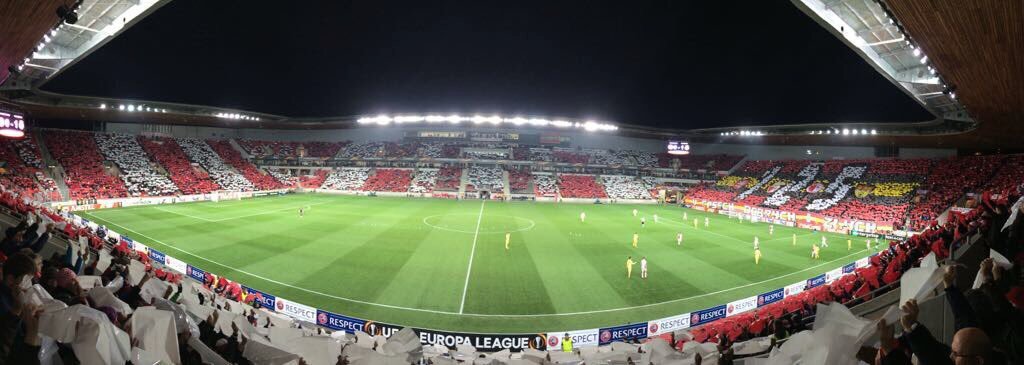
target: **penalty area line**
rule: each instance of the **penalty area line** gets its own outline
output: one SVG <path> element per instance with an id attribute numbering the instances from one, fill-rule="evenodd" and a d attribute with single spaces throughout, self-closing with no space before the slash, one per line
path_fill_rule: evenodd
<path id="1" fill-rule="evenodd" d="M 473 261 L 475 256 L 475 249 L 478 239 L 482 217 L 486 200 L 482 200 L 480 210 L 478 215 L 478 219 L 472 243 L 472 246 L 466 275 L 459 309 L 459 314 L 463 314 L 465 301 L 468 288 L 468 285 L 471 274 Z"/>

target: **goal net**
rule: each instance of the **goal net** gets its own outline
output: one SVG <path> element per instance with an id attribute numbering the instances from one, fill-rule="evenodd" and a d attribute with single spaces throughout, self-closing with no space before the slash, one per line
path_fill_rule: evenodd
<path id="1" fill-rule="evenodd" d="M 211 196 L 210 200 L 214 202 L 218 202 L 224 200 L 241 200 L 241 193 L 237 191 L 225 190 L 217 190 L 212 192 L 211 191 Z"/>

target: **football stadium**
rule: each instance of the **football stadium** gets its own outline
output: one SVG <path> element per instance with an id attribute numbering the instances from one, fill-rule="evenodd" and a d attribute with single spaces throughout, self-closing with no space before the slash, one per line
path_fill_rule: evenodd
<path id="1" fill-rule="evenodd" d="M 152 0 L 13 0 L 0 2 L 0 219 L 5 232 L 0 253 L 0 364 L 1010 364 L 1024 362 L 1024 226 L 1018 218 L 1024 208 L 1024 5 L 1020 1 L 798 0 L 743 5 L 667 3 L 376 4 L 368 3 L 278 4 Z"/>

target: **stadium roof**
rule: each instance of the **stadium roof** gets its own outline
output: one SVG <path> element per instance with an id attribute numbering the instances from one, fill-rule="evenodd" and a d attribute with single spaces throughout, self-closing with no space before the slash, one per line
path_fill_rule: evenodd
<path id="1" fill-rule="evenodd" d="M 52 78 L 100 47 L 170 0 L 22 0 L 18 1 L 6 1 L 0 4 L 0 35 L 4 42 L 0 43 L 0 65 L 6 65 L 0 72 L 0 80 L 4 80 L 2 89 L 29 89 L 37 87 Z M 58 9 L 63 8 L 73 12 L 77 19 L 74 23 L 62 21 Z M 18 71 L 10 75 L 7 65 L 13 67 Z"/>
<path id="2" fill-rule="evenodd" d="M 827 144 L 1013 148 L 1021 144 L 1004 130 L 1022 132 L 1011 122 L 1021 120 L 1021 43 L 1021 2 L 990 0 L 933 4 L 923 0 L 890 1 L 888 6 L 873 0 L 792 0 L 794 5 L 845 44 L 887 80 L 913 99 L 935 117 L 932 121 L 899 123 L 847 122 L 716 128 L 690 130 L 619 124 L 621 134 L 651 138 L 686 137 L 705 142 L 738 142 L 772 144 Z M 7 83 L 3 97 L 17 100 L 33 117 L 236 127 L 298 129 L 329 129 L 354 127 L 358 117 L 301 118 L 220 107 L 149 101 L 64 95 Z M 125 29 L 111 21 L 120 16 L 123 24 L 129 25 L 167 1 L 113 2 L 104 7 L 94 0 L 83 2 L 78 26 L 63 26 L 44 49 L 37 62 L 41 65 L 23 73 L 17 80 L 35 85 L 44 82 Z M 52 19 L 41 9 L 62 3 L 58 1 L 20 15 Z M 139 105 L 139 113 L 119 113 L 118 105 Z M 842 134 L 843 129 L 852 130 L 857 137 Z M 966 18 L 977 19 L 973 22 L 960 21 Z"/>

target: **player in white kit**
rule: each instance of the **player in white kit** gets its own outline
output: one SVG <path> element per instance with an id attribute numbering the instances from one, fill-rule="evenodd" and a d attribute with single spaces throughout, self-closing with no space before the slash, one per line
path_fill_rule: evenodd
<path id="1" fill-rule="evenodd" d="M 658 215 L 656 214 L 654 214 L 653 217 L 654 222 L 657 223 L 658 223 Z"/>
<path id="2" fill-rule="evenodd" d="M 647 262 L 646 257 L 642 257 L 641 262 L 640 260 L 641 268 L 641 277 L 642 279 L 646 279 L 648 275 L 647 264 Z"/>
<path id="3" fill-rule="evenodd" d="M 635 218 L 638 214 L 638 210 L 634 208 L 632 211 L 632 214 Z"/>
<path id="4" fill-rule="evenodd" d="M 756 235 L 754 238 L 753 245 L 755 250 L 759 249 L 759 239 Z"/>
<path id="5" fill-rule="evenodd" d="M 708 228 L 709 226 L 709 219 L 710 218 L 706 217 L 705 216 L 704 223 L 705 228 Z"/>
<path id="6" fill-rule="evenodd" d="M 821 241 L 821 247 L 823 248 L 828 247 L 827 239 L 826 236 L 823 235 Z"/>
<path id="7" fill-rule="evenodd" d="M 769 234 L 772 235 L 774 234 L 774 225 L 770 225 L 769 230 Z"/>
<path id="8" fill-rule="evenodd" d="M 585 212 L 581 212 L 580 215 L 580 219 L 581 223 L 585 222 L 586 215 Z"/>
<path id="9" fill-rule="evenodd" d="M 683 236 L 682 232 L 678 232 L 677 235 L 676 239 L 677 241 L 677 245 L 681 245 L 681 244 L 683 240 Z"/>

